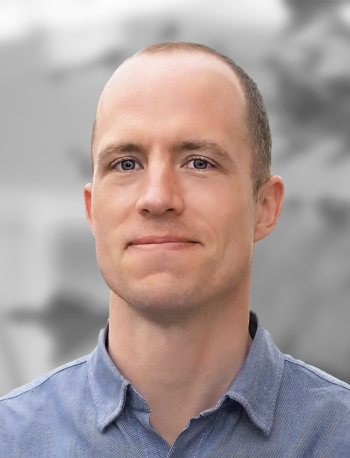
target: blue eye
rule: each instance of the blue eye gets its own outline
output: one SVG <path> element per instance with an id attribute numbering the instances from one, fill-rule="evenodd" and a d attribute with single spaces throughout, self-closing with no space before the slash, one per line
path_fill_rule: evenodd
<path id="1" fill-rule="evenodd" d="M 115 167 L 120 164 L 125 164 L 124 167 L 122 165 L 122 170 L 127 171 L 132 170 L 134 169 L 133 164 L 133 163 L 136 164 L 136 163 L 137 162 L 132 159 L 123 159 L 125 160 L 118 161 L 115 165 Z"/>
<path id="2" fill-rule="evenodd" d="M 194 161 L 194 164 L 197 164 L 198 168 L 202 170 L 208 168 L 205 166 L 209 164 L 209 162 L 201 158 L 192 158 L 190 162 Z"/>
<path id="3" fill-rule="evenodd" d="M 119 167 L 118 170 L 126 171 L 130 171 L 135 170 L 136 164 L 138 164 L 138 162 L 133 159 L 129 158 L 125 158 L 118 161 L 113 165 L 113 168 L 117 169 L 117 166 L 121 165 L 121 170 Z M 205 170 L 208 168 L 208 164 L 211 167 L 215 167 L 210 162 L 203 158 L 199 157 L 194 157 L 196 158 L 189 159 L 187 163 L 193 162 L 194 166 L 194 169 L 201 170 Z"/>

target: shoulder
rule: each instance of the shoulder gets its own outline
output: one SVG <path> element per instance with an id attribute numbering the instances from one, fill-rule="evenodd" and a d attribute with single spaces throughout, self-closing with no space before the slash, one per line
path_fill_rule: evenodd
<path id="1" fill-rule="evenodd" d="M 340 393 L 346 401 L 350 402 L 350 385 L 317 368 L 302 361 L 294 358 L 289 355 L 284 355 L 285 364 L 285 373 L 284 375 L 285 381 L 293 382 L 294 387 L 300 389 L 308 389 L 316 390 L 315 394 L 317 394 L 317 390 L 323 393 L 327 392 L 332 393 Z"/>
<path id="2" fill-rule="evenodd" d="M 26 395 L 41 392 L 49 384 L 58 384 L 68 378 L 72 376 L 76 373 L 76 369 L 86 365 L 88 359 L 88 355 L 78 359 L 61 366 L 38 378 L 24 385 L 13 390 L 5 396 L 0 397 L 0 411 L 3 406 L 15 399 L 19 397 L 22 402 L 26 397 Z"/>
<path id="3" fill-rule="evenodd" d="M 79 397 L 79 393 L 85 391 L 88 384 L 87 377 L 87 369 L 88 355 L 66 364 L 12 391 L 8 394 L 0 398 L 0 421 L 3 431 L 7 429 L 10 431 L 15 425 L 20 426 L 30 425 L 35 420 L 35 413 L 40 413 L 42 417 L 46 417 L 54 412 L 56 404 L 67 404 L 71 403 L 73 398 Z"/>
<path id="4" fill-rule="evenodd" d="M 94 419 L 93 405 L 88 378 L 88 369 L 89 355 L 62 366 L 46 374 L 0 398 L 0 456 L 17 456 L 25 457 L 48 456 L 52 450 L 60 450 L 69 444 L 63 442 L 74 433 L 74 425 L 80 425 L 79 418 L 85 418 L 84 428 L 87 428 L 87 419 Z"/>
<path id="5" fill-rule="evenodd" d="M 298 451 L 298 456 L 343 458 L 350 456 L 350 386 L 346 383 L 317 368 L 295 359 L 288 355 L 284 355 L 284 368 L 281 382 L 278 392 L 274 413 L 274 424 L 271 436 L 278 441 L 285 441 L 289 449 Z M 287 438 L 293 438 L 292 442 Z"/>
<path id="6" fill-rule="evenodd" d="M 337 429 L 340 431 L 348 429 L 346 436 L 350 442 L 350 385 L 317 368 L 295 359 L 288 355 L 284 355 L 285 359 L 284 370 L 281 387 L 280 398 L 285 403 L 287 399 L 293 406 L 294 411 L 308 423 L 315 425 L 332 425 L 333 431 L 338 423 Z"/>

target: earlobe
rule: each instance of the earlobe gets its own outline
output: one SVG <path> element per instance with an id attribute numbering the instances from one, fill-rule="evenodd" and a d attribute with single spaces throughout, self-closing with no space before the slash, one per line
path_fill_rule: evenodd
<path id="1" fill-rule="evenodd" d="M 273 176 L 265 183 L 261 187 L 259 191 L 257 206 L 257 218 L 254 236 L 254 242 L 258 241 L 270 234 L 276 225 L 282 208 L 284 193 L 284 186 L 281 177 L 277 176 Z"/>
<path id="2" fill-rule="evenodd" d="M 94 228 L 94 224 L 92 210 L 92 187 L 91 183 L 89 183 L 85 185 L 84 190 L 84 192 L 85 214 L 88 221 L 91 229 L 94 235 L 95 235 Z"/>

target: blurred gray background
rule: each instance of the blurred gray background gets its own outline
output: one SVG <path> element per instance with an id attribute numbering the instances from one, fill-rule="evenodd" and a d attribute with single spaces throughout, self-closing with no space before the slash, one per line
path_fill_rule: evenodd
<path id="1" fill-rule="evenodd" d="M 263 94 L 270 117 L 274 141 L 272 172 L 283 177 L 285 184 L 285 202 L 279 222 L 273 233 L 256 245 L 251 300 L 251 305 L 282 351 L 323 369 L 341 379 L 350 382 L 350 75 L 350 2 L 334 0 L 249 0 L 245 2 L 230 0 L 109 1 L 105 0 L 0 0 L 0 188 L 0 396 L 64 363 L 90 352 L 96 345 L 99 331 L 107 322 L 109 292 L 100 275 L 95 258 L 94 240 L 84 214 L 83 187 L 90 179 L 90 138 L 95 108 L 102 88 L 117 66 L 134 52 L 150 44 L 165 41 L 191 41 L 206 44 L 231 57 L 255 79 Z"/>

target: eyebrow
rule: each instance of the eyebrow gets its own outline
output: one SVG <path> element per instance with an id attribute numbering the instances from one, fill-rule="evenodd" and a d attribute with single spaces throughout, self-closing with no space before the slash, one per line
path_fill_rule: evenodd
<path id="1" fill-rule="evenodd" d="M 106 160 L 112 155 L 120 153 L 133 152 L 142 152 L 145 150 L 139 144 L 130 142 L 124 142 L 126 143 L 114 144 L 110 144 L 103 148 L 100 153 L 97 154 L 96 163 L 97 164 L 103 163 Z"/>
<path id="2" fill-rule="evenodd" d="M 180 153 L 188 150 L 197 151 L 208 151 L 214 154 L 219 159 L 235 167 L 236 163 L 235 162 L 226 149 L 225 149 L 216 142 L 212 140 L 205 139 L 203 140 L 191 140 L 183 141 L 172 148 L 172 153 Z M 135 152 L 144 153 L 145 149 L 139 143 L 125 142 L 126 143 L 114 144 L 110 144 L 103 148 L 97 157 L 96 161 L 98 164 L 103 162 L 108 159 L 109 156 L 120 153 Z"/>
<path id="3" fill-rule="evenodd" d="M 213 153 L 216 157 L 228 163 L 231 163 L 231 165 L 235 165 L 235 162 L 226 149 L 225 149 L 216 142 L 211 140 L 202 140 L 198 141 L 194 140 L 195 141 L 185 141 L 181 142 L 179 146 L 178 146 L 173 149 L 181 152 L 188 150 L 208 151 Z"/>

